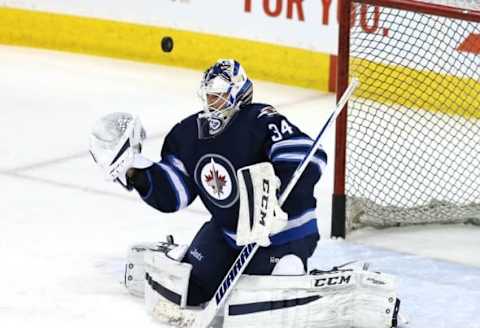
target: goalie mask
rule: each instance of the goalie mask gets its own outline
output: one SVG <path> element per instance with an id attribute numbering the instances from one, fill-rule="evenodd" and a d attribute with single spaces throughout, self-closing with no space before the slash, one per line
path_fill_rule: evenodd
<path id="1" fill-rule="evenodd" d="M 241 105 L 251 103 L 253 92 L 253 84 L 248 78 L 244 70 L 237 61 L 230 59 L 221 59 L 208 69 L 204 73 L 198 93 L 203 105 L 203 111 L 199 114 L 198 119 L 199 138 L 207 138 L 216 136 L 224 129 Z"/>

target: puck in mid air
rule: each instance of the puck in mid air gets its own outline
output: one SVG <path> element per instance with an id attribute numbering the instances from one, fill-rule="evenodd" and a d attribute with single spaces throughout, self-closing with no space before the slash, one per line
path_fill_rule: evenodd
<path id="1" fill-rule="evenodd" d="M 164 52 L 171 52 L 173 48 L 173 40 L 171 37 L 167 36 L 165 37 L 163 37 L 161 41 L 161 47 Z"/>

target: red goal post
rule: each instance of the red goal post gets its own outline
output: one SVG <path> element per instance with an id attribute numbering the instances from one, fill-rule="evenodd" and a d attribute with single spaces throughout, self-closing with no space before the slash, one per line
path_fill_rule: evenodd
<path id="1" fill-rule="evenodd" d="M 337 120 L 336 133 L 334 188 L 332 207 L 332 236 L 344 237 L 349 230 L 364 226 L 388 227 L 410 224 L 441 223 L 480 223 L 480 3 L 472 0 L 438 0 L 427 2 L 408 0 L 339 0 L 339 47 L 337 63 L 337 95 L 341 95 L 353 76 L 361 81 L 359 89 Z"/>

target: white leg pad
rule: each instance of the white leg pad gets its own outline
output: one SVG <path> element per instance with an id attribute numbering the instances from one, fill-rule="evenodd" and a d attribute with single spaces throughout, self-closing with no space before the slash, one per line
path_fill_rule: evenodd
<path id="1" fill-rule="evenodd" d="M 155 247 L 156 243 L 139 243 L 129 247 L 126 260 L 125 269 L 124 283 L 126 288 L 129 293 L 135 296 L 140 297 L 144 296 L 145 275 L 144 260 L 144 255 L 147 249 Z"/>
<path id="2" fill-rule="evenodd" d="M 128 250 L 125 268 L 125 278 L 124 283 L 129 293 L 138 297 L 144 297 L 145 285 L 145 263 L 144 256 L 147 251 L 167 253 L 169 257 L 180 260 L 182 259 L 188 247 L 187 245 L 178 245 L 161 242 L 148 242 L 144 243 L 140 243 L 130 246 Z"/>
<path id="3" fill-rule="evenodd" d="M 186 309 L 189 280 L 192 267 L 191 264 L 180 262 L 171 258 L 166 254 L 161 252 L 147 251 L 144 256 L 145 264 L 145 277 L 146 281 L 145 286 L 145 303 L 147 311 L 158 321 L 179 327 L 188 327 L 193 322 L 195 315 L 195 311 L 191 309 Z"/>
<path id="4" fill-rule="evenodd" d="M 348 327 L 363 328 L 391 328 L 396 306 L 396 285 L 394 277 L 384 274 L 358 270 L 346 270 L 315 275 L 291 276 L 255 276 L 243 275 L 226 303 L 225 308 L 224 328 L 259 327 L 263 326 L 288 328 L 301 327 L 344 328 Z"/>

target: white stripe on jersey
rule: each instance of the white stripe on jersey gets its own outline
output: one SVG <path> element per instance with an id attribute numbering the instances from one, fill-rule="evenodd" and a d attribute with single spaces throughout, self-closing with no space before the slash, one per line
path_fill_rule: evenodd
<path id="1" fill-rule="evenodd" d="M 291 219 L 289 219 L 287 224 L 284 228 L 280 233 L 299 227 L 309 222 L 314 219 L 316 219 L 315 209 L 312 209 L 305 212 L 305 213 L 298 217 Z M 224 230 L 223 230 L 225 234 L 231 238 L 232 239 L 236 241 L 236 235 L 235 233 L 231 233 Z"/>
<path id="2" fill-rule="evenodd" d="M 170 178 L 170 179 L 173 184 L 172 188 L 173 187 L 176 191 L 178 202 L 177 206 L 178 204 L 177 210 L 185 207 L 188 205 L 189 195 L 187 190 L 183 182 L 183 178 L 175 172 L 175 170 L 170 167 L 170 166 L 160 162 L 161 163 L 157 163 L 161 168 L 165 170 Z"/>
<path id="3" fill-rule="evenodd" d="M 284 161 L 291 162 L 301 162 L 306 156 L 306 154 L 302 153 L 283 153 L 285 154 L 280 154 L 272 158 L 272 162 Z M 327 164 L 324 160 L 318 157 L 314 156 L 311 158 L 311 162 L 315 164 L 319 167 L 319 168 L 322 173 Z"/>
<path id="4" fill-rule="evenodd" d="M 283 228 L 282 232 L 285 231 L 302 226 L 302 225 L 307 223 L 313 219 L 316 219 L 315 210 L 311 209 L 300 216 L 291 220 L 288 220 L 288 222 L 284 229 Z"/>
<path id="5" fill-rule="evenodd" d="M 278 149 L 286 147 L 297 146 L 312 146 L 314 142 L 310 139 L 306 138 L 293 138 L 295 139 L 290 139 L 281 141 L 276 143 L 271 146 L 268 156 L 271 158 L 272 154 Z"/>
<path id="6" fill-rule="evenodd" d="M 189 176 L 189 175 L 182 161 L 173 155 L 167 155 L 166 157 L 170 164 L 176 168 L 187 176 Z"/>

